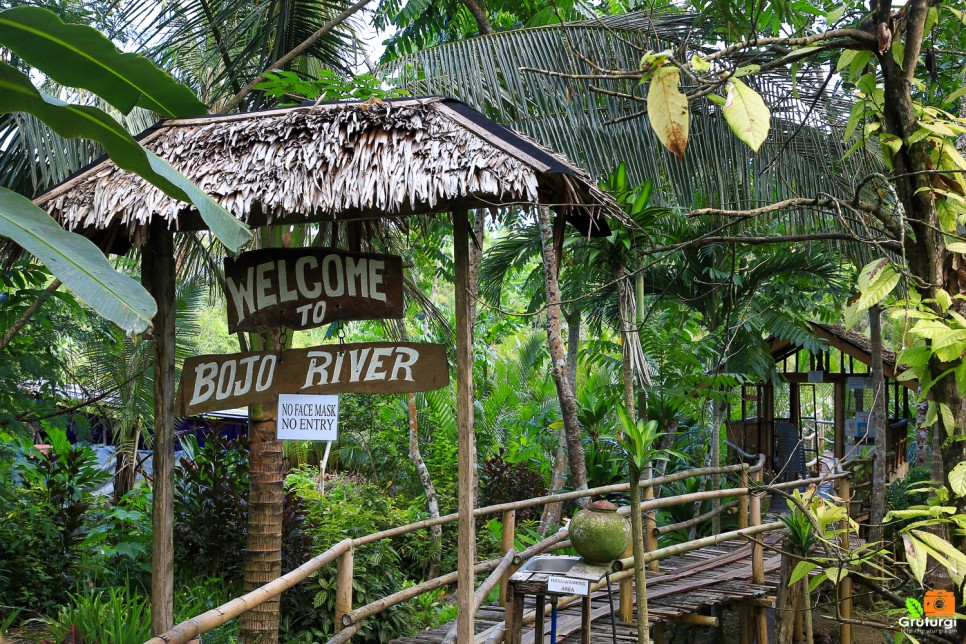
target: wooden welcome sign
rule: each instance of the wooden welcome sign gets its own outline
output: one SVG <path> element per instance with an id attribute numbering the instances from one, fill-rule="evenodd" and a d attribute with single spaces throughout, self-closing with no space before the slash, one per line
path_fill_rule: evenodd
<path id="1" fill-rule="evenodd" d="M 229 332 L 246 331 L 261 331 L 282 327 L 300 330 L 313 328 L 336 321 L 397 318 L 403 317 L 402 260 L 398 256 L 367 253 L 354 253 L 324 248 L 301 248 L 297 249 L 264 249 L 244 253 L 236 259 L 225 258 L 226 291 Z"/>
<path id="2" fill-rule="evenodd" d="M 330 393 L 405 393 L 437 389 L 448 384 L 449 376 L 444 344 L 382 342 L 316 346 L 304 349 L 290 349 L 277 352 L 259 352 L 197 356 L 185 360 L 177 398 L 177 413 L 182 416 L 273 401 L 281 393 L 315 394 Z"/>

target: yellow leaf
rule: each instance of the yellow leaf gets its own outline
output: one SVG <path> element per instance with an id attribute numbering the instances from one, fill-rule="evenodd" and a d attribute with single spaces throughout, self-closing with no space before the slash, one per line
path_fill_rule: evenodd
<path id="1" fill-rule="evenodd" d="M 726 104 L 723 110 L 725 119 L 736 136 L 756 152 L 766 140 L 770 126 L 770 112 L 759 94 L 736 78 L 732 78 L 728 85 L 728 95 Z"/>
<path id="2" fill-rule="evenodd" d="M 647 102 L 648 116 L 652 127 L 663 145 L 682 160 L 688 142 L 689 128 L 689 114 L 687 97 L 678 89 L 680 73 L 678 69 L 671 67 L 661 67 L 654 72 L 648 92 Z"/>

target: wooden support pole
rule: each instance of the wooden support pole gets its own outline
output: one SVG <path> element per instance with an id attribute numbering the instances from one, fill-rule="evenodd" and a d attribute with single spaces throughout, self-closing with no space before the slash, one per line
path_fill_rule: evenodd
<path id="1" fill-rule="evenodd" d="M 834 384 L 833 424 L 834 428 L 834 457 L 840 461 L 844 458 L 845 452 L 846 396 L 846 381 L 841 381 Z"/>
<path id="2" fill-rule="evenodd" d="M 660 622 L 657 622 L 650 626 L 650 630 L 653 644 L 665 644 L 665 637 L 664 624 Z"/>
<path id="3" fill-rule="evenodd" d="M 757 585 L 763 585 L 765 580 L 763 547 L 755 541 L 752 545 L 752 582 Z M 758 644 L 768 644 L 767 623 L 767 617 L 765 609 L 759 607 L 754 609 L 756 639 Z M 750 527 L 757 527 L 762 523 L 761 511 L 761 497 L 757 495 L 751 495 L 750 502 Z M 753 479 L 756 483 L 761 481 L 761 471 L 754 472 Z"/>
<path id="4" fill-rule="evenodd" d="M 635 618 L 634 605 L 635 597 L 634 599 L 633 580 L 630 576 L 620 579 L 619 586 L 619 618 L 623 623 L 632 624 Z M 630 542 L 622 555 L 623 560 L 633 556 L 632 544 Z"/>
<path id="5" fill-rule="evenodd" d="M 752 644 L 753 638 L 752 633 L 753 617 L 753 609 L 746 603 L 739 604 L 739 638 L 740 644 Z"/>
<path id="6" fill-rule="evenodd" d="M 173 537 L 175 359 L 175 273 L 173 233 L 167 227 L 163 218 L 155 218 L 151 225 L 150 239 L 143 249 L 143 279 L 157 304 L 157 312 L 153 321 L 154 352 L 155 358 L 154 399 L 153 465 L 154 477 L 152 496 L 152 576 L 151 580 L 152 632 L 156 635 L 167 631 L 174 626 L 173 593 L 174 588 Z"/>
<path id="7" fill-rule="evenodd" d="M 738 525 L 739 529 L 745 528 L 749 526 L 749 494 L 742 494 L 738 500 L 739 509 L 738 516 Z M 748 488 L 749 477 L 746 463 L 746 468 L 742 470 L 739 476 L 739 487 L 744 488 Z"/>
<path id="8" fill-rule="evenodd" d="M 739 632 L 740 644 L 751 644 L 752 640 L 752 626 L 753 622 L 752 617 L 753 613 L 751 608 L 743 602 L 739 607 Z M 739 529 L 749 527 L 750 495 L 746 493 L 739 496 L 739 506 L 738 521 Z M 748 489 L 749 477 L 747 465 L 739 475 L 739 487 Z"/>
<path id="9" fill-rule="evenodd" d="M 502 513 L 501 551 L 505 553 L 510 550 L 515 550 L 515 510 L 507 510 Z M 518 565 L 511 565 L 509 569 L 502 575 L 500 583 L 500 593 L 499 598 L 500 604 L 506 607 L 508 602 L 507 597 L 507 587 L 509 578 L 514 574 L 519 567 Z"/>
<path id="10" fill-rule="evenodd" d="M 842 619 L 839 629 L 840 633 L 839 641 L 843 644 L 852 644 L 852 625 L 847 621 L 852 619 L 852 579 L 846 576 L 838 582 L 837 595 L 839 606 L 839 615 Z M 844 477 L 838 480 L 838 495 L 845 505 L 847 518 L 850 507 L 851 489 L 849 477 Z M 841 532 L 840 539 L 841 546 L 847 554 L 850 550 L 850 531 L 846 529 Z"/>
<path id="11" fill-rule="evenodd" d="M 456 596 L 458 613 L 457 622 L 457 642 L 474 642 L 474 616 L 473 597 L 475 589 L 474 565 L 475 561 L 475 521 L 473 515 L 476 497 L 476 455 L 473 416 L 473 328 L 472 303 L 470 298 L 469 251 L 469 229 L 467 212 L 453 212 L 454 240 L 455 289 L 457 388 L 458 466 L 458 580 Z"/>
<path id="12" fill-rule="evenodd" d="M 658 549 L 657 524 L 655 516 L 656 510 L 643 513 L 643 522 L 646 551 L 652 552 Z M 649 486 L 643 489 L 643 501 L 654 500 L 654 490 L 653 486 Z M 660 565 L 659 560 L 655 559 L 648 563 L 649 570 L 656 572 L 660 572 Z M 653 478 L 653 468 L 648 467 L 648 478 Z"/>
<path id="13" fill-rule="evenodd" d="M 335 629 L 337 633 L 343 630 L 342 616 L 350 612 L 352 608 L 353 569 L 354 561 L 354 550 L 350 547 L 338 558 L 337 569 L 335 606 Z"/>

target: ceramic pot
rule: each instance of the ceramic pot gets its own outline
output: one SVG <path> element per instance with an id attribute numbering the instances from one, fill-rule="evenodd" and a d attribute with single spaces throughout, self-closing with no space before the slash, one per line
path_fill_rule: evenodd
<path id="1" fill-rule="evenodd" d="M 593 503 L 587 508 L 580 510 L 569 523 L 569 533 L 572 546 L 589 564 L 608 564 L 622 556 L 630 542 L 631 532 L 629 521 L 617 513 L 617 507 L 610 502 L 601 500 Z"/>

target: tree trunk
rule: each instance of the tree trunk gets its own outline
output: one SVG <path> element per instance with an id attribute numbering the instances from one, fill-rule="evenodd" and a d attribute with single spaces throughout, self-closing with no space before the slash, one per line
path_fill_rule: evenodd
<path id="1" fill-rule="evenodd" d="M 936 196 L 932 189 L 934 165 L 931 160 L 931 145 L 924 140 L 903 146 L 893 158 L 894 184 L 913 235 L 907 238 L 906 254 L 912 276 L 923 288 L 925 297 L 934 298 L 939 289 L 944 288 L 950 294 L 959 294 L 961 290 L 957 275 L 950 271 L 952 255 L 947 248 L 936 208 Z M 906 60 L 912 62 L 904 68 L 889 53 L 880 57 L 884 89 L 883 114 L 885 131 L 907 141 L 918 131 L 919 125 L 911 90 L 917 59 L 913 56 L 920 51 L 923 29 L 931 4 L 928 0 L 914 0 L 906 6 Z M 942 455 L 945 474 L 958 463 L 966 459 L 966 413 L 963 408 L 963 397 L 951 375 L 947 375 L 932 388 L 936 404 L 945 406 L 953 417 L 952 427 L 941 419 L 936 429 L 952 439 L 943 441 Z M 889 24 L 892 3 L 880 2 L 877 7 L 875 22 Z M 932 378 L 938 378 L 949 367 L 933 359 L 929 366 Z M 966 535 L 954 535 L 953 544 L 960 550 L 966 549 Z M 955 500 L 958 512 L 966 512 L 966 497 Z M 966 620 L 960 620 L 961 629 L 966 629 Z M 937 307 L 935 312 L 940 316 L 944 313 Z"/>
<path id="2" fill-rule="evenodd" d="M 409 392 L 407 396 L 407 402 L 409 422 L 409 457 L 416 470 L 426 497 L 427 509 L 431 519 L 439 518 L 440 514 L 438 496 L 429 471 L 421 454 L 419 446 L 419 429 L 415 393 Z M 431 579 L 438 576 L 442 544 L 442 526 L 434 525 L 430 529 L 433 544 L 427 572 L 427 578 Z M 398 325 L 400 340 L 404 342 L 410 342 L 404 319 L 400 320 Z"/>
<path id="3" fill-rule="evenodd" d="M 283 453 L 282 442 L 276 438 L 277 397 L 274 402 L 250 406 L 249 412 L 250 465 L 246 554 L 243 587 L 246 593 L 282 576 L 281 554 L 283 503 L 284 498 Z M 277 644 L 279 623 L 279 597 L 277 596 L 243 613 L 239 625 L 239 641 L 243 644 Z M 291 335 L 280 330 L 261 338 L 261 346 L 254 350 L 276 351 L 285 348 Z"/>
<path id="4" fill-rule="evenodd" d="M 493 33 L 493 28 L 486 14 L 485 7 L 485 3 L 474 0 L 461 0 L 470 12 L 477 24 L 481 35 Z"/>
<path id="5" fill-rule="evenodd" d="M 774 644 L 791 644 L 796 638 L 794 633 L 795 629 L 796 614 L 802 611 L 803 592 L 799 586 L 803 583 L 807 583 L 807 578 L 793 586 L 789 584 L 792 572 L 796 564 L 796 560 L 787 555 L 782 555 L 780 579 L 775 609 L 776 616 Z M 789 553 L 798 552 L 787 538 L 783 540 L 782 550 Z"/>
<path id="6" fill-rule="evenodd" d="M 567 437 L 567 446 L 572 486 L 577 490 L 587 489 L 586 468 L 577 415 L 577 404 L 569 378 L 560 325 L 560 294 L 558 280 L 559 260 L 556 256 L 553 240 L 553 225 L 550 213 L 546 208 L 539 208 L 547 306 L 547 333 L 552 365 L 552 374 L 560 401 L 564 427 Z M 579 504 L 583 506 L 588 503 L 586 498 Z"/>
<path id="7" fill-rule="evenodd" d="M 114 489 L 113 494 L 114 504 L 117 505 L 126 494 L 132 490 L 136 481 L 137 465 L 137 448 L 140 438 L 140 425 L 135 428 L 130 450 L 123 445 L 118 446 L 116 450 L 116 463 L 114 479 Z"/>
<path id="8" fill-rule="evenodd" d="M 641 478 L 641 471 L 629 459 L 628 464 L 631 485 L 629 490 L 632 540 L 632 545 L 634 560 L 634 569 L 637 631 L 639 644 L 650 644 L 646 588 L 646 576 L 644 560 L 645 550 L 643 540 L 643 523 L 641 507 L 641 489 L 638 484 Z"/>
<path id="9" fill-rule="evenodd" d="M 576 380 L 581 318 L 581 313 L 579 307 L 572 304 L 570 309 L 561 309 L 568 326 L 567 351 L 567 369 L 571 391 L 575 398 L 577 394 Z M 563 489 L 566 485 L 567 463 L 567 437 L 566 430 L 562 427 L 558 435 L 558 441 L 551 478 L 551 493 L 555 493 Z M 547 535 L 552 527 L 560 525 L 562 517 L 563 503 L 550 503 L 545 505 L 541 518 L 539 530 L 542 535 Z"/>
<path id="10" fill-rule="evenodd" d="M 913 234 L 907 238 L 905 251 L 911 275 L 925 296 L 936 301 L 939 288 L 950 294 L 959 294 L 964 290 L 955 271 L 951 271 L 953 255 L 948 250 L 936 206 L 937 196 L 932 189 L 934 177 L 930 143 L 920 140 L 903 146 L 893 157 L 893 178 L 896 191 Z M 919 125 L 911 90 L 928 14 L 931 8 L 930 0 L 912 0 L 906 7 L 905 65 L 901 66 L 889 52 L 880 57 L 883 79 L 883 131 L 897 136 L 905 142 L 917 132 Z M 934 358 L 929 363 L 930 376 L 935 379 L 942 377 L 931 390 L 935 403 L 951 415 L 951 424 L 941 416 L 934 433 L 941 435 L 941 453 L 944 470 L 941 482 L 955 465 L 966 460 L 966 412 L 963 408 L 963 397 L 951 374 L 943 375 L 949 366 Z M 888 25 L 891 18 L 892 2 L 879 2 L 873 18 L 879 26 Z M 966 550 L 966 535 L 961 531 L 950 539 L 958 551 Z M 966 497 L 960 497 L 954 500 L 957 513 L 966 513 Z M 966 620 L 960 620 L 958 630 L 961 637 L 966 635 Z M 957 605 L 963 602 L 963 592 L 957 590 Z M 934 312 L 941 316 L 945 313 L 934 303 Z"/>
<path id="11" fill-rule="evenodd" d="M 567 431 L 562 426 L 558 434 L 558 442 L 555 455 L 551 477 L 550 493 L 558 493 L 566 487 L 567 464 Z M 541 535 L 547 535 L 554 526 L 559 526 L 562 521 L 563 504 L 559 502 L 546 504 L 541 515 L 539 530 Z"/>
<path id="12" fill-rule="evenodd" d="M 418 474 L 426 497 L 427 509 L 431 519 L 439 518 L 440 514 L 438 498 L 430 473 L 421 454 L 419 447 L 418 420 L 414 393 L 407 393 L 407 399 L 409 418 L 409 456 Z M 442 529 L 440 525 L 435 525 L 430 528 L 433 544 L 428 567 L 427 578 L 433 579 L 438 575 L 442 544 Z"/>
<path id="13" fill-rule="evenodd" d="M 871 543 L 882 541 L 882 524 L 885 512 L 887 453 L 888 448 L 886 399 L 887 393 L 883 371 L 882 354 L 881 307 L 877 305 L 868 309 L 871 340 L 871 368 L 874 394 L 869 426 L 870 431 L 874 431 L 874 440 L 875 448 L 873 460 L 869 538 Z"/>
<path id="14" fill-rule="evenodd" d="M 921 467 L 931 464 L 933 429 L 926 424 L 926 416 L 928 404 L 925 400 L 916 405 L 916 418 L 915 416 L 916 428 L 915 432 L 916 440 L 916 456 L 913 465 L 915 467 Z"/>
<path id="15" fill-rule="evenodd" d="M 633 301 L 630 291 L 632 287 L 622 268 L 614 271 L 619 298 L 619 314 L 621 327 L 620 331 L 622 351 L 622 380 L 624 400 L 624 406 L 631 419 L 636 421 L 636 402 L 634 392 L 632 346 L 630 339 L 632 330 L 634 310 L 630 307 Z"/>

